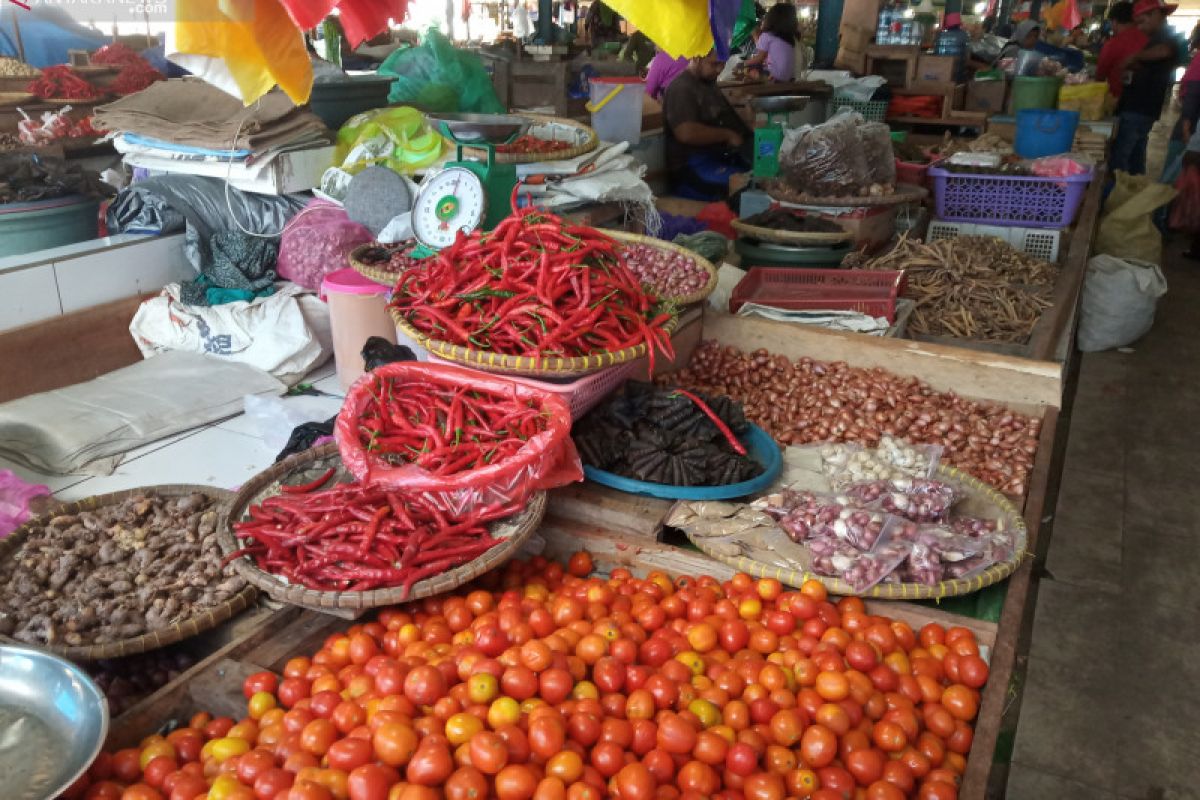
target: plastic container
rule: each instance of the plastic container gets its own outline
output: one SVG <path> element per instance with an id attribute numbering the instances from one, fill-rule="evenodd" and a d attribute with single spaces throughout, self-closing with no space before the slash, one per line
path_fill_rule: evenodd
<path id="1" fill-rule="evenodd" d="M 895 162 L 896 170 L 896 182 L 915 185 L 924 187 L 928 187 L 929 183 L 928 172 L 930 164 L 921 164 L 901 161 L 898 157 Z"/>
<path id="2" fill-rule="evenodd" d="M 1057 155 L 1070 152 L 1080 118 L 1080 112 L 1071 110 L 1026 109 L 1016 112 L 1016 129 L 1014 147 L 1015 153 L 1023 158 L 1039 158 L 1044 156 Z"/>
<path id="3" fill-rule="evenodd" d="M 1013 79 L 1011 95 L 1012 100 L 1011 105 L 1014 114 L 1026 109 L 1055 109 L 1061 84 L 1061 78 L 1050 76 L 1018 76 Z"/>
<path id="4" fill-rule="evenodd" d="M 865 121 L 876 121 L 881 122 L 885 120 L 888 106 L 888 102 L 871 100 L 867 101 L 857 100 L 847 96 L 835 93 L 829 104 L 828 116 L 832 119 L 843 107 L 862 115 Z"/>
<path id="5" fill-rule="evenodd" d="M 347 389 L 366 371 L 360 350 L 370 336 L 379 336 L 393 343 L 397 342 L 395 325 L 386 309 L 388 288 L 369 279 L 352 269 L 344 269 L 328 274 L 322 283 L 321 296 L 328 303 L 336 369 L 342 388 Z"/>
<path id="6" fill-rule="evenodd" d="M 591 126 L 601 141 L 613 143 L 626 142 L 635 147 L 641 140 L 642 105 L 645 81 L 639 78 L 625 77 L 594 77 L 589 80 L 591 102 L 587 105 L 591 115 Z"/>
<path id="7" fill-rule="evenodd" d="M 0 204 L 0 257 L 23 254 L 97 238 L 99 200 L 73 195 L 42 201 L 5 204 Z"/>
<path id="8" fill-rule="evenodd" d="M 993 225 L 1044 228 L 1063 228 L 1072 223 L 1092 178 L 1092 171 L 1078 176 L 1046 178 L 1030 176 L 976 175 L 965 173 L 952 173 L 938 167 L 930 167 L 929 174 L 933 181 L 936 215 L 940 220 L 956 222 L 975 222 Z"/>
<path id="9" fill-rule="evenodd" d="M 843 258 L 851 251 L 851 244 L 846 242 L 829 246 L 803 247 L 769 243 L 755 243 L 739 237 L 734 244 L 735 251 L 740 255 L 742 263 L 774 267 L 803 268 L 838 268 Z"/>
<path id="10" fill-rule="evenodd" d="M 1001 226 L 933 220 L 929 223 L 927 238 L 929 242 L 962 236 L 989 236 L 1002 239 L 1015 248 L 1025 253 L 1053 263 L 1057 263 L 1064 231 L 1050 228 L 1031 228 L 1016 226 L 1005 227 Z"/>
<path id="11" fill-rule="evenodd" d="M 373 109 L 386 107 L 393 77 L 378 75 L 348 76 L 346 80 L 313 83 L 310 101 L 311 110 L 334 132 L 354 115 Z"/>
<path id="12" fill-rule="evenodd" d="M 850 310 L 895 321 L 896 302 L 905 285 L 904 271 L 840 270 L 815 270 L 763 267 L 753 267 L 734 289 L 730 302 L 730 313 L 736 313 L 744 303 L 750 302 L 790 310 Z"/>
<path id="13" fill-rule="evenodd" d="M 615 365 L 573 380 L 558 382 L 541 380 L 520 376 L 505 376 L 514 382 L 557 395 L 570 406 L 572 421 L 578 420 L 599 403 L 628 380 L 642 361 L 636 360 Z M 431 363 L 444 364 L 454 364 L 429 354 L 428 359 Z"/>
<path id="14" fill-rule="evenodd" d="M 649 482 L 623 477 L 610 472 L 585 465 L 583 469 L 586 479 L 628 493 L 667 499 L 690 500 L 715 500 L 737 498 L 759 493 L 773 484 L 782 470 L 783 462 L 781 451 L 770 435 L 756 425 L 751 424 L 748 432 L 740 438 L 747 449 L 748 456 L 762 465 L 765 470 L 759 476 L 743 482 L 714 487 L 676 486 Z"/>

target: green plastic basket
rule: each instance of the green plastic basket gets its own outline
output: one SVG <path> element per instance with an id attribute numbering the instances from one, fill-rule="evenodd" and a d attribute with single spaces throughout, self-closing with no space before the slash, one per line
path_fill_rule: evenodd
<path id="1" fill-rule="evenodd" d="M 834 97 L 829 104 L 830 117 L 836 115 L 841 109 L 846 108 L 858 113 L 867 121 L 876 121 L 881 122 L 885 120 L 888 105 L 887 101 L 863 101 L 835 93 Z"/>

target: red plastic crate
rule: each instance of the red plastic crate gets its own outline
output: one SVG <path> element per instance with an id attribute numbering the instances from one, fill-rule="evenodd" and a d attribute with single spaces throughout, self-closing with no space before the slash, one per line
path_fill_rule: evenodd
<path id="1" fill-rule="evenodd" d="M 752 267 L 734 290 L 730 302 L 730 313 L 736 313 L 744 303 L 751 302 L 788 310 L 850 310 L 895 321 L 896 301 L 906 284 L 903 271 L 800 269 L 781 267 Z"/>
<path id="2" fill-rule="evenodd" d="M 910 184 L 928 188 L 932 185 L 928 173 L 930 164 L 921 164 L 903 161 L 897 158 L 895 162 L 896 172 L 896 182 Z"/>

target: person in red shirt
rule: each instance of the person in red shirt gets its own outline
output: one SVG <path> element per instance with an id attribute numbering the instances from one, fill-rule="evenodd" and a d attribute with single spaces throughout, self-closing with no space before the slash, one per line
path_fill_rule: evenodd
<path id="1" fill-rule="evenodd" d="M 1122 71 L 1127 59 L 1144 48 L 1148 40 L 1147 36 L 1133 22 L 1133 4 L 1123 0 L 1112 5 L 1108 17 L 1114 28 L 1114 35 L 1103 45 L 1097 61 L 1096 79 L 1108 81 L 1110 95 L 1119 99 L 1123 88 Z"/>

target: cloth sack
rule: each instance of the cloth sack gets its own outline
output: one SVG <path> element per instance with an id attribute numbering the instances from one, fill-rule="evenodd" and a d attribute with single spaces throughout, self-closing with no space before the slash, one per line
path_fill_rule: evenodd
<path id="1" fill-rule="evenodd" d="M 1171 201 L 1177 193 L 1173 187 L 1160 183 L 1145 175 L 1133 176 L 1119 170 L 1115 174 L 1116 183 L 1105 203 L 1104 213 L 1099 224 L 1094 251 L 1119 258 L 1142 259 L 1157 264 L 1161 263 L 1162 237 L 1153 221 L 1154 212 Z"/>
<path id="2" fill-rule="evenodd" d="M 250 366 L 196 353 L 169 352 L 81 383 L 0 404 L 0 456 L 44 474 L 111 474 L 127 452 L 176 433 L 241 413 L 245 394 L 281 395 L 287 387 L 265 372 Z"/>
<path id="3" fill-rule="evenodd" d="M 284 282 L 275 294 L 248 302 L 240 301 L 214 306 L 193 306 L 182 302 L 180 284 L 169 284 L 159 296 L 142 303 L 130 324 L 130 331 L 145 358 L 169 351 L 182 351 L 209 355 L 225 361 L 243 363 L 261 370 L 288 384 L 294 383 L 327 358 L 330 353 L 308 321 L 299 301 L 305 289 Z"/>
<path id="4" fill-rule="evenodd" d="M 1108 255 L 1098 255 L 1089 260 L 1083 286 L 1079 327 L 1077 340 L 1079 349 L 1084 352 L 1095 352 L 1129 345 L 1147 333 L 1153 324 L 1157 301 L 1167 290 L 1167 283 L 1157 264 L 1130 258 L 1123 259 Z"/>

